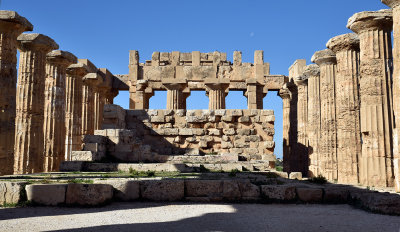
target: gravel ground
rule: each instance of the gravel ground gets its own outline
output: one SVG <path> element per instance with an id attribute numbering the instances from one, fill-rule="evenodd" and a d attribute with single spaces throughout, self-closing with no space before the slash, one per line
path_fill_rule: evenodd
<path id="1" fill-rule="evenodd" d="M 97 208 L 69 208 L 47 207 L 11 208 L 0 208 L 0 231 L 123 231 L 195 231 L 292 231 L 358 231 L 362 232 L 375 231 L 383 232 L 387 231 L 394 232 L 400 232 L 400 217 L 374 214 L 353 208 L 347 205 L 274 205 L 252 204 L 200 204 L 178 203 L 114 203 L 108 206 Z"/>

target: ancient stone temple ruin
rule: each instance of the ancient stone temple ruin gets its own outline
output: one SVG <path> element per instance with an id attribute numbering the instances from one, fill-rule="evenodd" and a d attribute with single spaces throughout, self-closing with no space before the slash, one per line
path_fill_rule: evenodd
<path id="1" fill-rule="evenodd" d="M 78 58 L 70 52 L 59 50 L 60 45 L 46 35 L 23 32 L 33 30 L 32 24 L 14 11 L 0 11 L 1 52 L 0 75 L 0 175 L 64 171 L 115 171 L 148 164 L 156 171 L 197 171 L 203 168 L 214 170 L 266 171 L 275 169 L 274 146 L 283 146 L 283 170 L 288 173 L 302 173 L 303 177 L 325 176 L 329 181 L 346 184 L 382 187 L 394 187 L 400 192 L 399 118 L 400 110 L 400 59 L 398 27 L 400 20 L 400 0 L 381 0 L 393 9 L 357 13 L 349 19 L 347 26 L 353 33 L 337 36 L 327 41 L 326 50 L 316 51 L 308 65 L 305 59 L 296 60 L 289 70 L 289 76 L 271 75 L 269 63 L 265 62 L 263 51 L 255 51 L 253 63 L 242 63 L 242 52 L 234 51 L 233 61 L 229 61 L 225 52 L 153 52 L 150 60 L 140 63 L 138 50 L 129 51 L 129 74 L 114 74 L 105 68 L 99 68 L 88 59 Z M 186 101 L 191 91 L 205 91 L 209 99 L 209 110 L 186 110 Z M 270 91 L 278 91 L 283 101 L 283 118 L 276 118 L 272 110 L 264 109 L 263 99 Z M 242 91 L 247 100 L 247 109 L 227 110 L 225 100 L 230 91 Z M 167 91 L 167 109 L 149 109 L 149 99 L 159 90 Z M 119 91 L 129 91 L 129 110 L 112 103 Z M 283 144 L 274 144 L 275 120 L 283 120 Z M 18 49 L 20 53 L 18 72 L 16 55 Z M 391 34 L 394 28 L 393 49 Z"/>

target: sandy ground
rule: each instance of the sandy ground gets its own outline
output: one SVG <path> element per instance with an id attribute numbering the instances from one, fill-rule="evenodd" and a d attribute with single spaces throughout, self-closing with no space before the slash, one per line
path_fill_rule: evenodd
<path id="1" fill-rule="evenodd" d="M 251 204 L 200 204 L 178 203 L 114 203 L 108 206 L 97 208 L 69 208 L 47 207 L 11 208 L 0 208 L 0 231 L 117 231 L 218 231 L 304 231 L 358 231 L 362 232 L 375 231 L 383 232 L 387 231 L 394 232 L 400 232 L 400 217 L 374 214 L 353 208 L 347 205 L 273 205 Z"/>

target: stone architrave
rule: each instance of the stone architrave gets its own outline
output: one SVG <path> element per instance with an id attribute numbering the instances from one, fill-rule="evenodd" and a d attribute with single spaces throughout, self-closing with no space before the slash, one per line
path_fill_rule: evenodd
<path id="1" fill-rule="evenodd" d="M 359 183 L 358 178 L 358 161 L 361 157 L 361 144 L 360 121 L 360 109 L 359 92 L 358 88 L 359 84 L 359 56 L 360 42 L 357 34 L 352 33 L 341 35 L 335 37 L 328 41 L 327 47 L 336 53 L 337 65 L 337 71 L 335 79 L 336 112 L 337 142 L 338 172 L 338 183 L 355 184 Z"/>
<path id="2" fill-rule="evenodd" d="M 206 91 L 209 98 L 209 109 L 211 110 L 220 109 L 224 109 L 226 108 L 225 99 L 227 95 L 227 90 L 229 86 L 229 80 L 217 79 L 206 79 L 204 83 L 206 87 Z"/>
<path id="3" fill-rule="evenodd" d="M 172 79 L 164 79 L 162 83 L 163 83 L 163 85 L 167 90 L 167 109 L 186 109 L 186 98 L 189 96 L 182 91 L 187 87 L 187 83 L 186 80 Z"/>
<path id="4" fill-rule="evenodd" d="M 303 75 L 307 77 L 308 83 L 308 105 L 307 114 L 308 112 L 307 121 L 307 130 L 309 162 L 309 176 L 319 176 L 319 150 L 320 144 L 321 116 L 320 86 L 320 70 L 319 66 L 315 64 L 312 64 L 305 67 Z"/>
<path id="5" fill-rule="evenodd" d="M 335 81 L 336 69 L 336 56 L 334 52 L 328 49 L 326 49 L 315 53 L 312 58 L 312 62 L 317 64 L 320 68 L 320 89 L 321 111 L 321 120 L 320 151 L 320 157 L 319 161 L 320 173 L 322 175 L 331 181 L 337 180 L 338 176 L 337 169 L 337 148 L 336 115 Z"/>
<path id="6" fill-rule="evenodd" d="M 393 141 L 394 170 L 395 180 L 395 185 L 396 191 L 400 192 L 400 142 L 399 138 L 400 134 L 400 0 L 380 0 L 385 4 L 393 9 L 393 80 L 393 108 L 394 112 Z"/>
<path id="7" fill-rule="evenodd" d="M 87 135 L 94 134 L 95 124 L 96 111 L 98 107 L 98 95 L 96 99 L 97 87 L 102 83 L 102 77 L 97 73 L 88 73 L 83 77 L 82 88 L 82 124 L 81 131 L 82 135 Z"/>
<path id="8" fill-rule="evenodd" d="M 362 140 L 362 157 L 360 161 L 360 181 L 363 185 L 383 187 L 394 185 L 392 131 L 393 123 L 391 73 L 392 59 L 391 34 L 393 23 L 392 10 L 381 10 L 372 12 L 370 11 L 357 13 L 351 17 L 348 21 L 347 27 L 359 35 L 360 41 L 360 93 L 361 107 L 360 112 Z"/>
<path id="9" fill-rule="evenodd" d="M 23 34 L 18 37 L 18 49 L 20 50 L 19 73 L 17 85 L 15 139 L 15 154 L 14 173 L 19 174 L 43 172 L 44 150 L 43 146 L 44 136 L 43 132 L 44 110 L 44 94 L 46 74 L 46 54 L 52 50 L 58 49 L 58 45 L 50 38 L 44 35 L 34 33 L 32 34 Z"/>
<path id="10" fill-rule="evenodd" d="M 88 67 L 84 64 L 78 62 L 77 64 L 73 64 L 67 67 L 66 74 L 66 92 L 65 97 L 66 101 L 65 120 L 66 129 L 65 150 L 65 160 L 70 162 L 71 158 L 72 151 L 77 151 L 81 150 L 82 138 L 81 140 L 82 114 L 82 86 L 83 78 L 89 71 Z"/>
<path id="11" fill-rule="evenodd" d="M 44 133 L 44 171 L 46 172 L 57 171 L 59 167 L 60 162 L 64 160 L 65 148 L 65 84 L 66 68 L 73 63 L 77 63 L 77 58 L 72 54 L 68 52 L 59 50 L 55 50 L 47 54 L 45 89 L 44 98 L 45 96 L 44 115 L 44 123 L 43 127 Z"/>
<path id="12" fill-rule="evenodd" d="M 1 87 L 0 94 L 0 175 L 6 175 L 13 174 L 14 152 L 15 128 L 16 104 L 16 94 L 17 72 L 16 68 L 17 64 L 17 37 L 25 31 L 33 31 L 33 26 L 26 18 L 19 16 L 15 11 L 1 11 L 0 13 L 0 89 Z"/>

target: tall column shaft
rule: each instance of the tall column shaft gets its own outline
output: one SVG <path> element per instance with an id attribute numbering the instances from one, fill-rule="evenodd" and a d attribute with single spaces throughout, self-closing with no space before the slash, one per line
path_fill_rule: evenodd
<path id="1" fill-rule="evenodd" d="M 361 106 L 360 113 L 361 117 L 362 147 L 362 156 L 360 162 L 360 182 L 365 185 L 372 186 L 394 186 L 392 134 L 393 119 L 392 102 L 391 72 L 392 58 L 391 36 L 392 22 L 392 13 L 389 9 L 376 12 L 366 12 L 358 13 L 349 19 L 348 27 L 359 35 L 360 39 L 360 94 Z"/>
<path id="2" fill-rule="evenodd" d="M 82 131 L 82 135 L 86 135 L 95 133 L 94 132 L 94 122 L 95 102 L 95 98 L 93 90 L 93 86 L 83 83 L 82 88 L 82 128 L 81 126 Z"/>
<path id="3" fill-rule="evenodd" d="M 282 99 L 283 105 L 283 134 L 282 132 L 283 138 L 283 171 L 288 172 L 291 170 L 290 167 L 290 161 L 289 163 L 290 157 L 289 134 L 290 124 L 290 100 L 291 96 L 290 92 L 285 83 L 285 86 L 279 91 L 279 95 Z"/>
<path id="4" fill-rule="evenodd" d="M 71 65 L 67 68 L 66 83 L 66 93 L 65 100 L 66 98 L 65 123 L 66 128 L 65 151 L 65 160 L 71 160 L 71 154 L 73 150 L 80 150 L 82 142 L 81 143 L 82 113 L 82 82 L 83 77 L 88 73 L 88 69 L 86 65 L 80 63 Z"/>
<path id="5" fill-rule="evenodd" d="M 308 120 L 307 121 L 308 111 L 308 87 L 307 80 L 295 80 L 297 87 L 297 121 L 298 119 L 297 126 L 297 147 L 296 151 L 298 158 L 298 162 L 299 170 L 297 170 L 302 172 L 304 176 L 308 175 L 308 168 L 309 164 L 308 149 L 307 126 Z"/>
<path id="6" fill-rule="evenodd" d="M 16 105 L 16 94 L 17 72 L 16 68 L 17 62 L 17 37 L 24 31 L 31 31 L 33 27 L 26 19 L 20 16 L 16 12 L 10 11 L 0 11 L 3 17 L 0 21 L 0 89 L 1 87 L 0 94 L 0 175 L 8 175 L 13 174 L 15 129 Z"/>
<path id="7" fill-rule="evenodd" d="M 338 183 L 355 184 L 359 183 L 358 178 L 358 161 L 361 157 L 361 144 L 360 121 L 360 103 L 358 85 L 359 87 L 359 37 L 355 34 L 351 33 L 334 37 L 327 43 L 327 47 L 336 52 L 337 66 L 337 71 L 335 81 L 336 109 L 337 133 Z"/>
<path id="8" fill-rule="evenodd" d="M 336 110 L 335 87 L 336 63 L 336 55 L 330 50 L 323 50 L 315 53 L 312 59 L 313 62 L 318 64 L 320 68 L 320 87 L 321 115 L 320 156 L 319 162 L 320 174 L 332 181 L 337 180 L 338 176 L 337 165 L 337 142 L 336 119 Z"/>
<path id="9" fill-rule="evenodd" d="M 306 67 L 304 71 L 304 75 L 308 77 L 308 106 L 307 114 L 308 112 L 307 121 L 307 133 L 308 143 L 309 165 L 309 176 L 317 176 L 320 174 L 319 167 L 319 155 L 321 122 L 321 113 L 320 90 L 320 70 L 318 65 L 313 64 Z"/>
<path id="10" fill-rule="evenodd" d="M 45 70 L 46 60 L 46 54 L 53 49 L 57 49 L 58 45 L 54 41 L 48 37 L 40 34 L 23 34 L 18 37 L 18 46 L 20 50 L 20 58 L 19 73 L 17 85 L 17 94 L 15 138 L 15 154 L 14 173 L 19 174 L 41 172 L 43 171 L 44 152 L 43 144 L 44 140 L 43 133 L 44 107 L 44 98 L 45 80 L 46 74 Z"/>
<path id="11" fill-rule="evenodd" d="M 65 81 L 66 69 L 71 63 L 75 63 L 77 59 L 75 56 L 68 52 L 56 50 L 47 54 L 45 89 L 44 122 L 43 126 L 44 136 L 44 172 L 56 171 L 58 170 L 60 162 L 64 160 L 65 148 L 64 141 L 65 143 Z"/>
<path id="12" fill-rule="evenodd" d="M 263 109 L 263 99 L 266 95 L 267 94 L 263 92 L 263 86 L 261 86 L 257 85 L 257 83 L 256 79 L 252 79 L 254 80 L 248 80 L 247 83 L 247 90 L 245 94 L 246 98 L 247 96 L 247 101 L 248 109 Z"/>
<path id="13" fill-rule="evenodd" d="M 393 85 L 393 108 L 394 112 L 393 141 L 393 157 L 394 167 L 395 185 L 396 191 L 400 192 L 400 142 L 399 138 L 400 134 L 400 0 L 380 0 L 385 4 L 393 9 L 393 79 L 392 77 Z"/>

